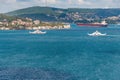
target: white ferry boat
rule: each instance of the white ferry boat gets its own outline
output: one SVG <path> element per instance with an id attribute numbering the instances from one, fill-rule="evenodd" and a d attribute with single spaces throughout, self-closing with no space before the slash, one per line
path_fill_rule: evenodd
<path id="1" fill-rule="evenodd" d="M 104 36 L 108 34 L 105 33 L 103 34 L 98 31 L 96 31 L 90 34 L 88 33 L 89 36 Z"/>
<path id="2" fill-rule="evenodd" d="M 32 32 L 28 32 L 31 34 L 46 34 L 46 31 L 43 32 L 39 30 L 36 30 Z"/>

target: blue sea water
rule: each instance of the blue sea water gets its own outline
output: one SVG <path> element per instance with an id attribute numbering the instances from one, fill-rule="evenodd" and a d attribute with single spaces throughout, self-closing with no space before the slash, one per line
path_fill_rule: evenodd
<path id="1" fill-rule="evenodd" d="M 120 80 L 120 30 L 120 26 L 115 25 L 111 25 L 106 28 L 97 28 L 79 27 L 75 25 L 72 25 L 72 28 L 68 30 L 47 30 L 47 33 L 43 35 L 33 34 L 29 34 L 29 30 L 18 30 L 0 31 L 0 79 L 11 80 L 63 80 Z M 87 33 L 91 33 L 95 31 L 96 30 L 97 30 L 103 33 L 107 33 L 107 36 L 91 37 L 87 35 Z"/>

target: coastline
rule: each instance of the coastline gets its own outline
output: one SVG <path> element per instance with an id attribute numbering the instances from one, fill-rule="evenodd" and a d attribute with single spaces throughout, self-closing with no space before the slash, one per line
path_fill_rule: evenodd
<path id="1" fill-rule="evenodd" d="M 10 22 L 6 20 L 6 19 L 1 22 L 0 23 L 0 30 L 37 30 L 38 29 L 43 30 L 48 29 L 46 30 L 55 29 L 69 29 L 71 27 L 69 23 L 65 23 L 53 22 L 43 22 L 39 20 L 33 20 L 29 18 L 24 19 L 26 20 L 19 19 L 10 21 Z"/>
<path id="2" fill-rule="evenodd" d="M 0 27 L 0 30 L 48 30 L 61 29 L 70 29 L 71 28 L 70 24 L 66 24 L 68 25 L 58 26 L 51 26 L 53 27 L 49 26 L 44 26 L 32 27 L 19 28 L 14 28 L 4 27 Z M 23 27 L 25 26 L 20 26 Z"/>

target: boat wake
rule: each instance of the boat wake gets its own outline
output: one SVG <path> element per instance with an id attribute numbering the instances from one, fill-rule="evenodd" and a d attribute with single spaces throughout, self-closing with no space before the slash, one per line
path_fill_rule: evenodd
<path id="1" fill-rule="evenodd" d="M 120 35 L 105 35 L 107 36 L 116 37 L 120 37 Z"/>

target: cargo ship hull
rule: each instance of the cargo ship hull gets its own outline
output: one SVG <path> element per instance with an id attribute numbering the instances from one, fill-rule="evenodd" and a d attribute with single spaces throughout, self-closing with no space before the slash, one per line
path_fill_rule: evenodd
<path id="1" fill-rule="evenodd" d="M 93 27 L 107 27 L 109 25 L 105 24 L 89 24 L 79 23 L 76 25 L 80 26 Z"/>

